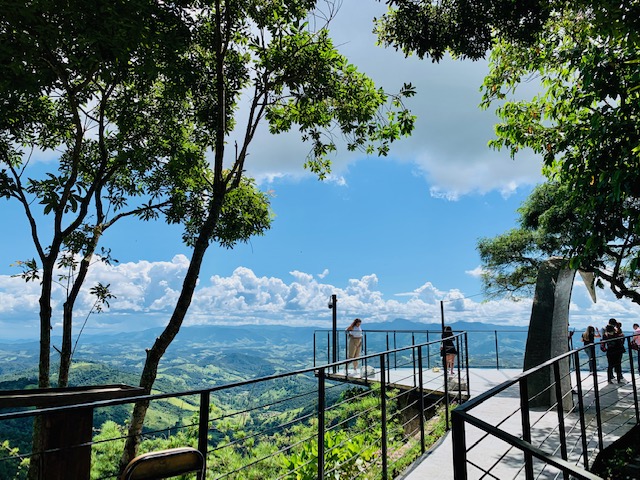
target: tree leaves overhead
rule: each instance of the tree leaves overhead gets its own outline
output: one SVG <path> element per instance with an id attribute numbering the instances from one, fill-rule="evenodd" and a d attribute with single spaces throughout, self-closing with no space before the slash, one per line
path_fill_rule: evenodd
<path id="1" fill-rule="evenodd" d="M 640 44 L 640 3 L 636 1 L 618 3 L 599 1 L 556 4 L 537 43 L 529 46 L 502 40 L 495 43 L 491 56 L 491 70 L 484 82 L 484 107 L 499 101 L 498 113 L 503 122 L 496 126 L 497 139 L 491 142 L 494 147 L 508 149 L 513 157 L 524 148 L 529 148 L 544 158 L 544 173 L 556 187 L 547 190 L 548 198 L 536 189 L 528 201 L 528 210 L 540 212 L 533 222 L 522 227 L 545 233 L 544 240 L 551 234 L 555 243 L 539 252 L 564 256 L 569 266 L 595 272 L 600 281 L 606 282 L 618 297 L 627 297 L 639 304 L 638 282 L 640 253 Z M 541 83 L 541 93 L 532 98 L 516 101 L 518 87 L 533 77 Z"/>
<path id="2" fill-rule="evenodd" d="M 448 50 L 455 57 L 475 59 L 483 58 L 491 47 L 492 40 L 497 37 L 504 38 L 516 43 L 531 43 L 541 30 L 550 12 L 550 3 L 542 0 L 515 1 L 511 0 L 445 0 L 434 2 L 427 0 L 389 0 L 390 10 L 378 20 L 376 30 L 381 43 L 403 51 L 406 55 L 415 54 L 422 58 L 426 56 L 436 61 L 440 61 Z"/>

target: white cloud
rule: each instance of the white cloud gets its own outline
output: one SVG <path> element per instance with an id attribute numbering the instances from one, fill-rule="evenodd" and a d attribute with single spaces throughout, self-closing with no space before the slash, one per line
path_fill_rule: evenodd
<path id="1" fill-rule="evenodd" d="M 258 276 L 248 268 L 238 267 L 228 276 L 202 277 L 194 296 L 185 324 L 236 324 L 243 323 L 329 326 L 332 312 L 326 307 L 332 294 L 337 294 L 339 323 L 346 325 L 353 317 L 361 317 L 366 322 L 385 322 L 399 318 L 428 323 L 440 323 L 440 301 L 444 304 L 445 322 L 450 323 L 461 321 L 491 323 L 506 326 L 528 326 L 531 309 L 531 299 L 514 302 L 506 300 L 477 301 L 473 298 L 465 298 L 464 293 L 456 289 L 442 291 L 428 281 L 410 292 L 400 293 L 387 298 L 378 290 L 378 275 L 370 274 L 358 279 L 350 279 L 345 286 L 330 285 L 306 272 L 292 271 L 288 279 Z M 117 297 L 103 313 L 90 315 L 86 331 L 92 333 L 129 331 L 165 325 L 171 314 L 186 271 L 187 259 L 177 255 L 171 262 L 133 262 L 112 266 L 96 264 L 87 283 L 87 289 L 96 282 L 109 283 Z M 0 276 L 0 313 L 4 339 L 38 336 L 38 284 L 7 276 Z M 583 329 L 588 325 L 603 326 L 610 317 L 618 318 L 627 329 L 637 319 L 637 306 L 628 301 L 618 300 L 607 290 L 598 290 L 598 303 L 592 302 L 581 280 L 577 276 L 570 311 L 571 328 Z M 75 312 L 76 328 L 84 321 L 95 299 L 86 290 L 80 298 Z M 54 335 L 60 334 L 61 306 L 64 300 L 64 290 L 56 287 L 54 295 Z"/>
<path id="2" fill-rule="evenodd" d="M 479 278 L 483 275 L 484 271 L 484 269 L 480 266 L 478 266 L 474 269 L 465 271 L 466 274 L 470 276 L 475 278 Z"/>
<path id="3" fill-rule="evenodd" d="M 480 87 L 488 70 L 488 61 L 457 61 L 447 58 L 437 64 L 414 57 L 405 58 L 401 52 L 376 46 L 376 38 L 373 32 L 373 18 L 381 16 L 386 10 L 385 2 L 373 3 L 362 9 L 361 0 L 343 0 L 341 8 L 330 27 L 336 45 L 347 58 L 389 93 L 397 93 L 404 83 L 413 83 L 418 95 L 405 101 L 417 118 L 416 128 L 412 137 L 393 143 L 389 159 L 414 165 L 416 173 L 425 179 L 425 186 L 433 196 L 453 200 L 469 194 L 482 194 L 495 190 L 507 197 L 518 189 L 541 182 L 541 160 L 524 152 L 512 161 L 507 153 L 490 150 L 487 144 L 494 136 L 493 129 L 498 120 L 493 109 L 481 110 L 478 106 L 481 101 Z M 294 180 L 310 174 L 302 168 L 310 146 L 302 143 L 299 134 L 292 132 L 275 136 L 269 134 L 267 128 L 260 128 L 251 147 L 252 155 L 246 165 L 248 172 L 259 180 L 268 182 L 276 178 L 286 177 Z M 344 175 L 352 163 L 364 160 L 365 154 L 348 152 L 342 147 L 332 160 L 333 173 L 328 180 L 346 186 Z M 533 83 L 525 87 L 532 93 L 536 88 Z"/>

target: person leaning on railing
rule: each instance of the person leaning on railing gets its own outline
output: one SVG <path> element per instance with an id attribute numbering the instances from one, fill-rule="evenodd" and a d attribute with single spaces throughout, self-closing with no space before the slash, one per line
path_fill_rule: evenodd
<path id="1" fill-rule="evenodd" d="M 349 363 L 351 363 L 355 372 L 358 367 L 358 361 L 357 359 L 360 355 L 363 334 L 361 328 L 362 319 L 356 318 L 346 329 L 348 336 L 348 358 L 356 360 L 352 362 L 348 362 L 346 366 L 346 373 L 348 375 Z"/>

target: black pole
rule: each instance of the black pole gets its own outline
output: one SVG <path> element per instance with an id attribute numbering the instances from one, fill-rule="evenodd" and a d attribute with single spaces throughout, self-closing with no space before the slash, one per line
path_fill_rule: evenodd
<path id="1" fill-rule="evenodd" d="M 325 469 L 325 457 L 324 459 L 325 447 L 324 445 L 325 437 L 325 370 L 321 367 L 318 371 L 318 429 L 317 446 L 318 454 L 317 458 L 318 462 L 317 479 L 324 479 Z"/>
<path id="2" fill-rule="evenodd" d="M 446 384 L 447 376 L 446 355 L 444 346 L 442 341 L 440 345 L 441 354 L 442 366 L 445 373 L 444 377 Z M 441 338 L 444 337 L 445 325 L 444 312 L 444 308 L 443 301 L 440 301 L 441 319 Z M 449 430 L 448 419 L 448 411 L 447 414 L 447 431 Z"/>
<path id="3" fill-rule="evenodd" d="M 208 444 L 209 418 L 210 398 L 210 391 L 200 393 L 200 409 L 199 414 L 198 437 L 198 449 L 202 454 L 204 459 L 203 468 L 203 472 L 206 471 L 206 467 Z"/>
<path id="4" fill-rule="evenodd" d="M 385 353 L 380 356 L 381 394 L 380 400 L 381 416 L 381 449 L 382 471 L 382 479 L 387 480 L 388 476 L 387 442 L 387 416 L 386 393 L 386 382 L 385 369 L 388 368 L 389 358 L 387 358 L 385 363 Z"/>
<path id="5" fill-rule="evenodd" d="M 423 366 L 422 347 L 417 347 L 418 363 L 418 381 L 419 403 L 419 414 L 420 434 L 421 452 L 423 455 L 426 451 L 425 436 L 424 402 L 423 371 Z M 415 380 L 415 373 L 414 378 Z"/>
<path id="6" fill-rule="evenodd" d="M 495 347 L 496 353 L 496 369 L 498 370 L 500 369 L 499 354 L 498 338 L 498 334 L 497 330 L 494 330 Z"/>
<path id="7" fill-rule="evenodd" d="M 333 294 L 329 306 L 332 310 L 332 334 L 333 332 L 332 344 L 333 348 L 332 349 L 333 357 L 331 362 L 335 364 L 338 360 L 337 339 L 337 295 Z M 333 369 L 335 374 L 337 367 L 334 365 Z"/>

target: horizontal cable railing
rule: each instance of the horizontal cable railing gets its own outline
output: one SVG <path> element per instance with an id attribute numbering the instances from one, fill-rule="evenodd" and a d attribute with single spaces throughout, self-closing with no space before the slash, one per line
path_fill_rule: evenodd
<path id="1" fill-rule="evenodd" d="M 495 329 L 493 330 L 465 330 L 470 347 L 469 363 L 472 368 L 522 368 L 525 348 L 528 333 L 527 329 Z M 400 349 L 407 346 L 430 342 L 441 337 L 442 330 L 388 330 L 366 329 L 363 333 L 363 346 L 365 354 Z M 325 329 L 314 330 L 314 365 L 333 363 L 333 331 Z M 347 358 L 348 335 L 346 331 L 338 331 L 336 337 L 336 361 Z M 395 353 L 392 359 L 392 366 L 396 363 L 399 353 Z M 437 366 L 439 350 L 436 350 L 436 363 L 427 367 Z M 435 343 L 435 349 L 440 347 Z"/>
<path id="2" fill-rule="evenodd" d="M 9 472 L 18 477 L 26 470 L 25 459 L 47 465 L 47 460 L 77 450 L 90 450 L 92 479 L 117 479 L 119 472 L 119 462 L 128 433 L 124 426 L 130 415 L 133 404 L 142 400 L 150 402 L 140 443 L 140 453 L 178 446 L 196 447 L 205 457 L 207 479 L 321 478 L 393 478 L 426 450 L 441 433 L 449 428 L 449 411 L 451 404 L 468 398 L 468 354 L 466 333 L 453 336 L 458 352 L 454 376 L 434 365 L 441 365 L 440 339 L 361 356 L 358 360 L 363 367 L 355 376 L 347 378 L 343 373 L 350 360 L 202 389 L 171 393 L 151 394 L 49 407 L 0 409 L 0 430 L 9 444 L 0 453 L 0 473 Z M 89 441 L 38 448 L 29 443 L 21 445 L 17 452 L 5 433 L 15 431 L 2 426 L 22 429 L 23 434 L 32 431 L 34 417 L 49 418 L 82 412 L 92 411 L 93 431 Z M 161 417 L 171 411 L 170 425 Z"/>
<path id="3" fill-rule="evenodd" d="M 598 454 L 640 422 L 634 355 L 630 341 L 631 337 L 626 337 L 627 353 L 624 361 L 626 377 L 614 382 L 603 369 L 608 359 L 597 343 L 561 355 L 523 373 L 475 397 L 452 411 L 452 430 L 454 477 L 458 480 L 470 478 L 524 478 L 528 479 L 549 478 L 602 479 L 596 472 Z M 488 441 L 492 447 L 487 450 Z M 601 342 L 607 344 L 615 340 Z"/>

